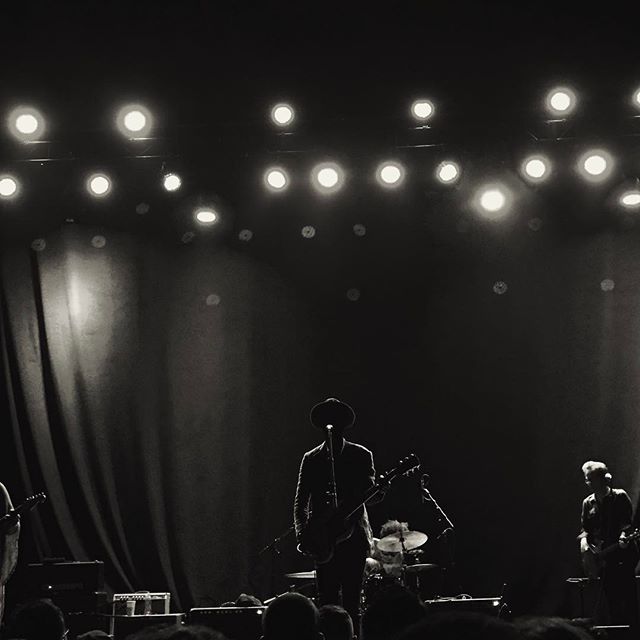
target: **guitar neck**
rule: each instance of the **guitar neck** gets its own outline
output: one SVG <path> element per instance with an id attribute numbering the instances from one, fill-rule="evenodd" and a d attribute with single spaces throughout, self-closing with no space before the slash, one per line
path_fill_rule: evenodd
<path id="1" fill-rule="evenodd" d="M 348 519 L 356 513 L 360 508 L 366 504 L 376 496 L 381 490 L 380 486 L 375 485 L 369 489 L 365 495 L 364 499 L 350 510 L 345 517 L 345 519 Z"/>

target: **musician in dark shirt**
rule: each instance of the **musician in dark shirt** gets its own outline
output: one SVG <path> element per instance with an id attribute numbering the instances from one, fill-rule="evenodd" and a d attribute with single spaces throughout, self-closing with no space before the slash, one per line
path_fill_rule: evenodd
<path id="1" fill-rule="evenodd" d="M 593 492 L 583 500 L 581 519 L 580 545 L 584 560 L 595 557 L 590 554 L 591 544 L 600 549 L 611 548 L 606 556 L 600 556 L 602 564 L 600 571 L 601 585 L 608 604 L 612 624 L 629 624 L 637 628 L 638 620 L 638 613 L 635 578 L 635 568 L 638 561 L 638 553 L 635 541 L 629 541 L 627 535 L 632 527 L 632 504 L 628 494 L 623 490 L 610 487 L 612 478 L 604 462 L 588 461 L 582 466 L 585 482 Z"/>
<path id="2" fill-rule="evenodd" d="M 320 604 L 341 604 L 351 615 L 355 630 L 359 629 L 359 613 L 365 561 L 371 547 L 373 537 L 365 505 L 360 507 L 350 519 L 354 529 L 349 537 L 337 543 L 332 558 L 327 562 L 316 562 L 316 581 Z M 375 483 L 375 471 L 372 453 L 361 445 L 345 440 L 343 432 L 355 422 L 355 413 L 350 406 L 334 398 L 330 398 L 312 407 L 310 418 L 313 425 L 324 430 L 331 425 L 337 499 L 338 503 L 355 506 L 361 502 L 364 495 Z M 328 444 L 326 439 L 325 442 L 304 454 L 300 467 L 294 505 L 294 520 L 299 549 L 304 553 L 304 536 L 312 514 L 316 518 L 333 512 L 332 501 L 329 495 L 331 468 Z"/>

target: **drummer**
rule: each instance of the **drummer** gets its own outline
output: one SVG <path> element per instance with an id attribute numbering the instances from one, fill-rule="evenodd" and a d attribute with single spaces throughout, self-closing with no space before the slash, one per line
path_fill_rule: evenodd
<path id="1" fill-rule="evenodd" d="M 403 556 L 402 549 L 396 552 L 384 551 L 378 547 L 379 540 L 389 535 L 409 532 L 409 527 L 407 522 L 401 522 L 397 520 L 389 520 L 382 525 L 380 532 L 380 538 L 373 538 L 372 550 L 370 557 L 378 563 L 379 571 L 384 574 L 398 579 L 402 578 Z M 374 565 L 367 560 L 367 564 L 373 567 Z"/>

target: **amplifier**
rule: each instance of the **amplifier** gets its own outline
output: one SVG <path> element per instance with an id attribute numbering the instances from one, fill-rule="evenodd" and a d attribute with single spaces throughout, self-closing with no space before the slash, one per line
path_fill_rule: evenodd
<path id="1" fill-rule="evenodd" d="M 80 562 L 62 562 L 35 563 L 27 565 L 28 579 L 36 594 L 46 597 L 53 591 L 58 592 L 66 591 L 91 593 L 104 591 L 104 563 L 100 561 Z"/>
<path id="2" fill-rule="evenodd" d="M 114 640 L 123 640 L 132 634 L 159 625 L 174 627 L 179 627 L 183 625 L 183 620 L 184 614 L 179 613 L 165 615 L 161 614 L 118 616 L 111 617 L 111 630 L 110 634 Z"/>
<path id="3" fill-rule="evenodd" d="M 99 592 L 85 592 L 63 591 L 52 590 L 48 592 L 39 594 L 43 597 L 51 599 L 65 614 L 74 613 L 108 613 L 108 602 L 107 593 L 103 591 Z"/>
<path id="4" fill-rule="evenodd" d="M 121 615 L 125 616 L 157 614 L 169 614 L 170 608 L 170 593 L 166 592 L 157 592 L 140 591 L 133 593 L 123 593 L 113 594 L 112 603 L 112 615 L 116 616 Z"/>
<path id="5" fill-rule="evenodd" d="M 440 598 L 433 600 L 425 600 L 424 603 L 428 612 L 454 611 L 479 612 L 489 615 L 498 615 L 503 604 L 501 596 L 494 597 L 472 598 L 462 598 L 458 597 L 446 598 Z"/>
<path id="6" fill-rule="evenodd" d="M 188 615 L 188 623 L 207 627 L 219 631 L 230 640 L 259 640 L 262 634 L 262 615 L 266 607 L 262 606 L 254 606 L 252 607 L 226 607 L 192 608 Z"/>

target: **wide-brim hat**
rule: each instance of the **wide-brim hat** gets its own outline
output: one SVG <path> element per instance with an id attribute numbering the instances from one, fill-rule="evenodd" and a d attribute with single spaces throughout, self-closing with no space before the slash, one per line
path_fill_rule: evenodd
<path id="1" fill-rule="evenodd" d="M 356 418 L 355 413 L 352 407 L 336 398 L 331 397 L 313 406 L 310 412 L 310 420 L 313 426 L 318 428 L 325 429 L 327 425 L 331 425 L 336 428 L 341 429 L 345 429 L 353 425 Z"/>

